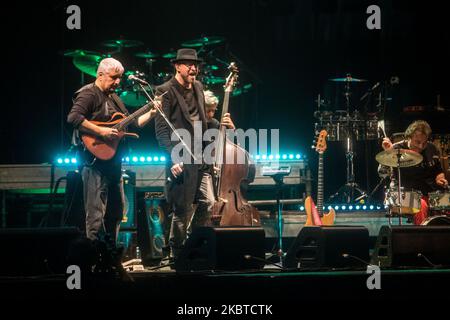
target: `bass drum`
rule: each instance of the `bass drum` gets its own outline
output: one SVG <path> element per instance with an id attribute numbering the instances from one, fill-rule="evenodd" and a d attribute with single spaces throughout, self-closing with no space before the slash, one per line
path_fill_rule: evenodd
<path id="1" fill-rule="evenodd" d="M 450 226 L 450 217 L 448 216 L 433 216 L 426 219 L 426 220 L 421 223 L 421 225 L 428 226 Z"/>

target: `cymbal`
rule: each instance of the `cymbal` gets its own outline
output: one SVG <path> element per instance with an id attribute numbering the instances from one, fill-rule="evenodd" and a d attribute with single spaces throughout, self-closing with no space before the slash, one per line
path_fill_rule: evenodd
<path id="1" fill-rule="evenodd" d="M 206 84 L 213 84 L 211 85 L 218 84 L 224 84 L 226 80 L 225 78 L 221 77 L 212 76 L 208 76 L 203 78 L 202 82 Z"/>
<path id="2" fill-rule="evenodd" d="M 163 54 L 162 57 L 166 59 L 171 59 L 176 58 L 177 54 L 176 52 L 168 52 L 170 53 Z"/>
<path id="3" fill-rule="evenodd" d="M 77 57 L 92 56 L 96 56 L 100 57 L 101 55 L 101 53 L 97 52 L 80 49 L 77 49 L 73 50 L 66 50 L 63 54 L 64 56 L 69 57 L 75 58 Z"/>
<path id="4" fill-rule="evenodd" d="M 360 79 L 351 77 L 346 77 L 342 78 L 333 78 L 329 79 L 330 81 L 337 82 L 364 82 L 368 81 L 364 79 Z"/>
<path id="5" fill-rule="evenodd" d="M 133 40 L 117 39 L 119 40 L 108 40 L 103 42 L 102 45 L 106 47 L 122 48 L 126 48 L 142 46 L 143 44 L 141 41 Z"/>
<path id="6" fill-rule="evenodd" d="M 186 47 L 199 47 L 209 45 L 217 44 L 221 43 L 225 41 L 224 37 L 213 36 L 209 37 L 204 37 L 188 41 L 182 43 L 181 46 Z"/>
<path id="7" fill-rule="evenodd" d="M 376 155 L 376 159 L 380 164 L 391 167 L 397 167 L 398 161 L 397 155 L 400 153 L 400 168 L 406 167 L 415 166 L 423 161 L 423 156 L 418 153 L 408 149 L 396 149 L 392 148 L 381 152 Z"/>
<path id="8" fill-rule="evenodd" d="M 135 54 L 136 57 L 150 59 L 159 57 L 159 54 L 149 51 L 145 51 L 147 52 L 140 52 Z"/>
<path id="9" fill-rule="evenodd" d="M 88 55 L 84 56 L 80 56 L 76 57 L 73 59 L 73 63 L 77 69 L 78 68 L 81 71 L 94 77 L 96 77 L 98 65 L 102 59 L 102 56 L 91 55 Z"/>

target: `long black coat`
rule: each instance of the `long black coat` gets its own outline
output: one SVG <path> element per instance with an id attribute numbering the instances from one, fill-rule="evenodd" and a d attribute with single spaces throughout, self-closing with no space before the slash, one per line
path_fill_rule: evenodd
<path id="1" fill-rule="evenodd" d="M 184 164 L 182 175 L 175 180 L 171 175 L 170 168 L 176 162 L 171 156 L 172 150 L 180 141 L 171 141 L 171 137 L 172 131 L 159 112 L 155 119 L 155 126 L 156 136 L 160 147 L 165 152 L 167 160 L 166 164 L 166 176 L 170 179 L 166 179 L 165 190 L 167 201 L 173 205 L 181 212 L 183 208 L 192 204 L 199 184 L 199 177 L 198 173 L 201 165 L 189 164 Z M 172 124 L 177 129 L 185 129 L 189 131 L 192 137 L 194 137 L 194 127 L 189 114 L 188 107 L 184 99 L 177 90 L 173 80 L 170 80 L 156 88 L 156 94 L 159 95 L 167 91 L 167 92 L 162 98 L 162 109 Z M 198 105 L 198 110 L 203 132 L 207 129 L 207 123 L 204 110 L 204 101 L 203 86 L 198 80 L 193 85 Z M 193 143 L 191 140 L 192 152 L 194 152 Z"/>

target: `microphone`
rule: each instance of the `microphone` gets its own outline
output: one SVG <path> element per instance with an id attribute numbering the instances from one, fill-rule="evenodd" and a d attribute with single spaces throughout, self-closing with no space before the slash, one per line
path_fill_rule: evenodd
<path id="1" fill-rule="evenodd" d="M 128 78 L 128 79 L 139 83 L 145 85 L 149 85 L 147 81 L 146 83 L 146 81 L 139 78 L 133 75 L 129 75 Z"/>
<path id="2" fill-rule="evenodd" d="M 372 91 L 376 89 L 380 84 L 380 82 L 378 82 L 373 86 L 372 87 L 370 90 Z"/>

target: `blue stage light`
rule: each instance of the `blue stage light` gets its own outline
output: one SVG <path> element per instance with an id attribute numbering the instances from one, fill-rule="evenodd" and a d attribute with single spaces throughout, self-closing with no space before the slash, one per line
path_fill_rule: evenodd
<path id="1" fill-rule="evenodd" d="M 332 209 L 332 206 L 330 204 L 327 209 L 330 210 Z"/>
<path id="2" fill-rule="evenodd" d="M 77 163 L 77 159 L 76 158 L 72 158 L 71 161 L 71 163 L 76 164 Z"/>
<path id="3" fill-rule="evenodd" d="M 282 157 L 282 159 L 286 160 L 288 156 L 285 154 L 283 154 Z"/>
<path id="4" fill-rule="evenodd" d="M 334 208 L 335 210 L 339 210 L 339 206 L 336 205 Z"/>
<path id="5" fill-rule="evenodd" d="M 296 159 L 301 159 L 301 155 L 299 154 L 297 154 L 296 157 Z"/>
<path id="6" fill-rule="evenodd" d="M 360 206 L 358 205 L 354 208 L 357 210 L 361 209 L 360 208 Z"/>
<path id="7" fill-rule="evenodd" d="M 63 159 L 62 158 L 58 158 L 57 161 L 58 164 L 62 164 L 63 163 Z"/>
<path id="8" fill-rule="evenodd" d="M 145 160 L 146 160 L 144 156 L 142 156 L 138 159 L 140 159 L 140 162 L 145 162 Z"/>
<path id="9" fill-rule="evenodd" d="M 262 155 L 261 159 L 262 158 L 264 160 L 268 159 L 267 158 L 267 156 L 266 155 Z"/>
<path id="10" fill-rule="evenodd" d="M 365 205 L 361 208 L 364 210 L 368 209 L 367 208 L 367 206 Z"/>
<path id="11" fill-rule="evenodd" d="M 260 155 L 256 155 L 255 158 L 257 160 L 261 159 L 260 158 Z"/>
<path id="12" fill-rule="evenodd" d="M 304 211 L 305 209 L 304 205 L 303 207 L 302 205 L 300 208 L 301 211 Z"/>
<path id="13" fill-rule="evenodd" d="M 138 157 L 134 156 L 133 158 L 132 156 L 132 161 L 134 162 L 138 162 Z"/>
<path id="14" fill-rule="evenodd" d="M 375 206 L 371 205 L 369 206 L 370 210 L 373 210 L 375 208 L 373 207 Z"/>
<path id="15" fill-rule="evenodd" d="M 159 157 L 155 156 L 154 158 L 153 156 L 153 160 L 156 162 L 160 161 L 159 160 Z"/>
<path id="16" fill-rule="evenodd" d="M 353 206 L 349 206 L 349 210 L 353 210 Z"/>
<path id="17" fill-rule="evenodd" d="M 167 159 L 163 156 L 161 156 L 160 159 L 161 162 L 165 162 L 166 160 Z"/>
<path id="18" fill-rule="evenodd" d="M 289 157 L 290 160 L 294 159 L 294 155 L 292 154 L 290 154 Z"/>
<path id="19" fill-rule="evenodd" d="M 278 153 L 276 156 L 276 159 L 280 159 L 280 155 Z"/>
<path id="20" fill-rule="evenodd" d="M 269 155 L 268 159 L 269 157 L 269 160 L 273 160 L 274 156 L 273 158 L 273 155 Z"/>
<path id="21" fill-rule="evenodd" d="M 152 157 L 148 156 L 146 158 L 147 162 L 151 162 L 152 161 Z"/>
<path id="22" fill-rule="evenodd" d="M 125 161 L 128 162 L 130 161 L 130 159 L 127 155 L 127 157 L 125 157 Z"/>
<path id="23" fill-rule="evenodd" d="M 70 159 L 66 158 L 65 157 L 64 162 L 65 164 L 69 164 L 70 163 Z"/>
<path id="24" fill-rule="evenodd" d="M 346 210 L 346 206 L 344 205 L 342 206 L 341 207 L 342 210 Z"/>

